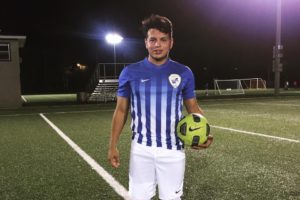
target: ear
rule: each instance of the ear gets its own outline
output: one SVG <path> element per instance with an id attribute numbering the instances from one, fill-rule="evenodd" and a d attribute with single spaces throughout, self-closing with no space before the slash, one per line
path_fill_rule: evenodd
<path id="1" fill-rule="evenodd" d="M 144 39 L 146 50 L 148 48 L 147 43 L 147 38 Z"/>
<path id="2" fill-rule="evenodd" d="M 171 50 L 173 48 L 174 40 L 175 39 L 171 38 L 170 49 Z"/>

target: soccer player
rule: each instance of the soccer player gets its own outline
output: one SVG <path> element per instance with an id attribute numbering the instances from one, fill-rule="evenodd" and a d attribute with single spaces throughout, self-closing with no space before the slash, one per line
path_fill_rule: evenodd
<path id="1" fill-rule="evenodd" d="M 159 198 L 165 200 L 179 200 L 183 193 L 183 185 L 185 166 L 185 154 L 182 142 L 179 139 L 176 134 L 176 125 L 182 116 L 182 109 L 184 104 L 188 113 L 203 113 L 196 100 L 194 91 L 195 90 L 193 72 L 186 66 L 174 61 L 169 58 L 169 53 L 173 46 L 173 36 L 172 23 L 168 18 L 157 15 L 152 15 L 142 22 L 142 27 L 145 37 L 145 45 L 149 55 L 143 60 L 125 67 L 119 78 L 119 86 L 117 96 L 117 103 L 112 122 L 111 136 L 108 154 L 108 159 L 111 165 L 116 168 L 120 166 L 119 154 L 117 144 L 128 114 L 130 106 L 132 138 L 130 157 L 129 182 L 129 193 L 132 200 L 149 200 L 155 195 L 156 185 L 158 185 L 159 193 Z M 196 149 L 206 148 L 214 141 L 211 135 L 205 144 L 194 147 Z"/>

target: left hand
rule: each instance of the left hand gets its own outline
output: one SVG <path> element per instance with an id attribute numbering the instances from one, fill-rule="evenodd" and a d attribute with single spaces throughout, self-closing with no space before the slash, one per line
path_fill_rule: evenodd
<path id="1" fill-rule="evenodd" d="M 211 135 L 209 135 L 207 141 L 203 144 L 197 145 L 199 146 L 192 146 L 192 149 L 194 149 L 198 150 L 207 148 L 212 144 L 213 140 L 213 136 Z"/>

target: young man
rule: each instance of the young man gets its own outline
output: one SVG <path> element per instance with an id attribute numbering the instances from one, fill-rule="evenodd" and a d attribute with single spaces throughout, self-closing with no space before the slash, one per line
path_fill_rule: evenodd
<path id="1" fill-rule="evenodd" d="M 169 53 L 173 46 L 173 36 L 172 23 L 168 18 L 157 15 L 153 15 L 142 22 L 142 26 L 145 37 L 145 46 L 149 53 L 148 57 L 137 63 L 127 66 L 122 72 L 119 78 L 119 85 L 116 109 L 113 116 L 112 123 L 111 137 L 109 146 L 108 159 L 112 166 L 116 168 L 120 166 L 119 155 L 117 145 L 121 132 L 126 121 L 130 105 L 131 119 L 132 139 L 130 159 L 129 180 L 129 191 L 130 195 L 133 200 L 150 200 L 155 194 L 156 185 L 158 185 L 159 193 L 159 198 L 165 200 L 179 200 L 183 192 L 183 183 L 185 167 L 185 155 L 182 143 L 178 138 L 176 134 L 176 125 L 182 116 L 182 105 L 184 104 L 188 113 L 203 113 L 196 100 L 194 90 L 194 78 L 192 72 L 188 67 L 169 59 Z M 207 148 L 212 142 L 213 139 L 211 135 L 205 144 L 195 147 L 195 149 Z"/>

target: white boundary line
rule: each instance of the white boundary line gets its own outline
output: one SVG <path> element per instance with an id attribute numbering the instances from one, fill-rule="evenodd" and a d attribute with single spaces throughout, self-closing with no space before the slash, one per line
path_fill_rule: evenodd
<path id="1" fill-rule="evenodd" d="M 92 158 L 85 152 L 75 143 L 67 136 L 54 124 L 46 117 L 45 118 L 44 114 L 40 113 L 39 115 L 56 131 L 58 135 L 68 143 L 73 149 L 75 151 L 96 171 L 120 196 L 126 200 L 130 200 L 128 192 L 119 182 L 102 167 Z"/>
<path id="2" fill-rule="evenodd" d="M 235 98 L 237 97 L 233 98 L 225 98 L 209 99 L 204 99 L 200 100 L 201 102 L 205 101 L 206 102 L 215 101 L 213 102 L 220 101 L 224 101 L 241 100 L 250 100 L 257 99 L 255 100 L 267 99 L 265 100 L 272 99 L 273 101 L 274 97 L 275 96 L 255 96 L 251 97 L 247 97 Z M 298 96 L 283 96 L 284 98 L 291 99 L 296 99 L 294 98 L 298 99 Z"/>
<path id="3" fill-rule="evenodd" d="M 227 130 L 229 131 L 242 133 L 246 134 L 259 136 L 269 138 L 280 140 L 288 141 L 291 142 L 300 143 L 300 141 L 298 140 L 286 138 L 276 136 L 268 135 L 260 133 L 250 132 L 251 131 L 246 131 L 230 128 L 218 126 L 211 125 L 211 127 L 218 128 L 218 129 Z M 90 112 L 107 111 L 114 111 L 112 110 L 93 110 L 89 111 L 82 111 L 58 112 L 53 112 L 43 113 L 46 114 L 62 114 L 73 113 Z M 33 114 L 14 114 L 0 115 L 0 117 L 13 117 L 29 115 L 35 115 L 39 113 L 31 113 Z M 41 114 L 41 113 L 38 114 L 42 115 Z"/>
<path id="4" fill-rule="evenodd" d="M 57 112 L 43 112 L 43 114 L 64 114 L 81 113 L 85 113 L 100 112 L 98 111 L 105 112 L 112 112 L 115 110 L 113 109 L 108 109 L 104 110 L 94 110 L 78 111 L 73 111 Z M 1 115 L 0 113 L 0 117 L 12 117 L 27 116 L 41 114 L 38 112 L 36 113 L 32 113 L 16 114 L 5 114 Z"/>
<path id="5" fill-rule="evenodd" d="M 269 105 L 274 106 L 289 106 L 294 107 L 292 106 L 299 107 L 300 105 L 298 104 L 291 104 L 279 103 L 275 103 L 269 102 L 271 103 L 265 103 L 257 102 L 253 104 L 262 105 L 267 105 L 271 106 Z"/>
<path id="6" fill-rule="evenodd" d="M 251 102 L 247 103 L 230 103 L 210 104 L 205 105 L 204 103 L 204 105 L 202 104 L 203 107 L 217 106 L 238 105 L 260 105 L 275 106 L 283 106 L 298 107 L 300 106 L 299 104 L 294 104 L 276 103 L 268 102 L 270 103 L 254 102 L 249 103 Z"/>
<path id="7" fill-rule="evenodd" d="M 21 96 L 22 100 L 26 103 L 27 102 L 26 98 L 22 95 Z"/>
<path id="8" fill-rule="evenodd" d="M 268 135 L 265 134 L 252 132 L 246 131 L 235 129 L 218 126 L 212 125 L 210 126 L 218 129 L 219 129 L 235 132 L 242 133 L 250 135 L 253 135 L 263 137 L 279 140 L 291 142 L 298 143 L 300 143 L 300 141 L 298 140 L 290 139 L 276 136 Z"/>

